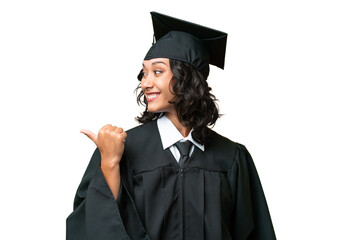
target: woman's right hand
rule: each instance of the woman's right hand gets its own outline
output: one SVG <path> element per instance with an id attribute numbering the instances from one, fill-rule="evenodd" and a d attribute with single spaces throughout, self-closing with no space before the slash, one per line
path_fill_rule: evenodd
<path id="1" fill-rule="evenodd" d="M 126 136 L 128 135 L 124 132 L 122 128 L 119 128 L 110 124 L 107 124 L 100 129 L 97 135 L 90 131 L 91 130 L 82 129 L 80 132 L 84 134 L 88 137 L 95 143 L 99 150 L 101 155 L 101 162 L 102 166 L 106 166 L 107 167 L 112 168 L 120 163 L 124 150 L 124 145 Z"/>

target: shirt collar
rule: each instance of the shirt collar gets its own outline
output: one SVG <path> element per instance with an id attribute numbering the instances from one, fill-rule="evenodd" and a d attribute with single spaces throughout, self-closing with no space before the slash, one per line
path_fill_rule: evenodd
<path id="1" fill-rule="evenodd" d="M 159 119 L 158 117 L 157 123 L 162 143 L 163 147 L 164 150 L 179 141 L 184 141 L 188 140 L 192 142 L 195 146 L 204 151 L 204 145 L 202 145 L 193 139 L 191 134 L 193 130 L 193 128 L 190 132 L 188 136 L 184 138 L 181 134 L 173 124 L 167 117 L 164 113 Z"/>

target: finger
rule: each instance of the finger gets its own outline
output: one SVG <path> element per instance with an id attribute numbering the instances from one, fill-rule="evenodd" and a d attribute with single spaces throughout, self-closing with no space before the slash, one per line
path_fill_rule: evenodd
<path id="1" fill-rule="evenodd" d="M 80 132 L 84 134 L 88 137 L 95 143 L 96 141 L 96 134 L 95 134 L 89 130 L 85 129 L 81 129 Z"/>
<path id="2" fill-rule="evenodd" d="M 122 133 L 124 131 L 123 128 L 116 128 L 115 131 L 119 133 Z"/>
<path id="3" fill-rule="evenodd" d="M 124 143 L 127 136 L 127 133 L 126 132 L 122 132 L 121 135 L 122 140 L 123 138 L 123 141 Z"/>
<path id="4" fill-rule="evenodd" d="M 101 132 L 101 130 L 105 130 L 110 128 L 111 130 L 112 126 L 111 124 L 107 124 L 103 126 L 100 130 Z"/>
<path id="5" fill-rule="evenodd" d="M 98 134 L 101 134 L 111 131 L 111 129 L 114 127 L 110 124 L 107 124 L 105 125 L 100 129 Z"/>

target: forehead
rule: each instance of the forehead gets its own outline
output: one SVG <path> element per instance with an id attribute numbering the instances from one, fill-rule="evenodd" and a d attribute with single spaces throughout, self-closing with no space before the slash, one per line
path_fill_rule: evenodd
<path id="1" fill-rule="evenodd" d="M 147 68 L 151 67 L 152 66 L 159 65 L 159 64 L 169 67 L 169 59 L 167 58 L 152 58 L 154 59 L 144 60 L 143 62 L 143 66 Z"/>

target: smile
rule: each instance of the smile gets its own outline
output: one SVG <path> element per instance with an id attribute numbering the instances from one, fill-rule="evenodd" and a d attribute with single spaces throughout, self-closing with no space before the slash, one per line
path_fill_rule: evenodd
<path id="1" fill-rule="evenodd" d="M 156 100 L 160 95 L 160 93 L 149 93 L 151 94 L 146 94 L 147 100 L 149 102 Z"/>

